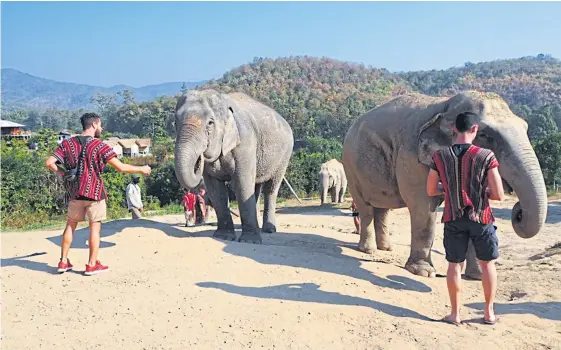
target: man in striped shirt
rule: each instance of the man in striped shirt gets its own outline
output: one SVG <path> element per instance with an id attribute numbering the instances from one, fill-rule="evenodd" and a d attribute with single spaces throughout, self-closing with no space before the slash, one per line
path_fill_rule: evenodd
<path id="1" fill-rule="evenodd" d="M 504 194 L 501 178 L 498 171 L 499 164 L 492 150 L 479 147 L 472 144 L 477 134 L 479 117 L 470 111 L 457 115 L 455 130 L 457 137 L 454 145 L 434 153 L 427 181 L 427 193 L 431 196 L 444 196 L 445 206 L 442 221 L 444 225 L 444 243 L 446 259 L 449 263 L 447 274 L 447 282 L 452 312 L 442 320 L 456 325 L 461 322 L 459 308 L 461 276 L 470 238 L 475 249 L 477 258 L 482 269 L 482 281 L 486 304 L 484 322 L 493 325 L 496 321 L 493 306 L 497 282 L 497 276 L 494 262 L 498 257 L 498 241 L 494 217 L 488 200 L 503 200 Z"/>
<path id="2" fill-rule="evenodd" d="M 63 234 L 61 246 L 61 256 L 58 266 L 58 272 L 63 273 L 72 270 L 73 266 L 68 259 L 68 254 L 78 222 L 83 221 L 88 217 L 90 232 L 88 244 L 90 253 L 89 260 L 85 270 L 85 275 L 94 275 L 107 270 L 108 266 L 103 265 L 97 259 L 100 242 L 101 221 L 106 220 L 106 202 L 107 196 L 101 174 L 106 164 L 113 166 L 118 172 L 150 174 L 151 170 L 149 166 L 135 166 L 122 163 L 110 146 L 100 140 L 102 129 L 100 116 L 94 113 L 84 113 L 81 118 L 83 130 L 82 134 L 63 141 L 46 161 L 46 167 L 64 177 L 64 172 L 58 169 L 57 163 L 67 169 L 76 169 L 76 181 L 65 181 L 66 192 L 65 201 L 68 206 L 67 224 Z"/>

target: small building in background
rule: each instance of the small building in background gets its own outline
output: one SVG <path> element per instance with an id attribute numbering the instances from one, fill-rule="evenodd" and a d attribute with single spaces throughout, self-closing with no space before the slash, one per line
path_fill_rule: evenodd
<path id="1" fill-rule="evenodd" d="M 131 157 L 131 158 L 140 156 L 139 155 L 139 146 L 136 141 L 136 139 L 119 139 L 118 143 L 122 146 L 122 148 L 123 156 L 127 157 Z"/>
<path id="2" fill-rule="evenodd" d="M 15 139 L 24 140 L 28 140 L 32 137 L 32 132 L 24 130 L 25 125 L 5 120 L 0 120 L 0 126 L 1 138 L 8 140 Z"/>
<path id="3" fill-rule="evenodd" d="M 72 137 L 73 136 L 72 133 L 67 130 L 61 130 L 57 136 L 57 143 L 60 144 L 64 139 L 68 139 Z"/>
<path id="4" fill-rule="evenodd" d="M 103 142 L 110 146 L 115 153 L 116 153 L 118 158 L 121 158 L 123 155 L 123 148 L 119 142 L 121 140 L 117 137 L 112 137 L 105 140 Z"/>
<path id="5" fill-rule="evenodd" d="M 137 139 L 136 142 L 139 148 L 139 154 L 142 155 L 149 155 L 151 152 L 151 139 L 149 138 L 146 138 L 142 139 Z"/>

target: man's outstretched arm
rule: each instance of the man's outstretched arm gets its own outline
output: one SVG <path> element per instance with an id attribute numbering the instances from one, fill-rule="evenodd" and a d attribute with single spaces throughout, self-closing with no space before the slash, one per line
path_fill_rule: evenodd
<path id="1" fill-rule="evenodd" d="M 127 173 L 141 173 L 144 175 L 148 175 L 151 173 L 151 169 L 148 165 L 142 166 L 135 166 L 128 164 L 123 163 L 116 157 L 112 157 L 107 163 L 116 169 L 117 171 Z"/>

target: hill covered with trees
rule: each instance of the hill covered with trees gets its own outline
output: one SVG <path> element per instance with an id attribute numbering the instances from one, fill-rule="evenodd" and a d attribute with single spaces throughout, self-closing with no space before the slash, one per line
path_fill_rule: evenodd
<path id="1" fill-rule="evenodd" d="M 272 107 L 288 119 L 297 138 L 314 137 L 343 138 L 352 120 L 361 114 L 401 94 L 414 91 L 431 95 L 450 96 L 460 91 L 471 89 L 498 93 L 509 103 L 514 112 L 527 120 L 531 126 L 529 132 L 533 140 L 558 131 L 561 127 L 561 61 L 546 55 L 473 64 L 467 62 L 464 67 L 436 70 L 395 74 L 382 69 L 330 59 L 301 56 L 276 59 L 255 58 L 253 62 L 236 68 L 224 74 L 222 78 L 210 81 L 197 87 L 197 89 L 212 88 L 225 92 L 242 91 Z"/>

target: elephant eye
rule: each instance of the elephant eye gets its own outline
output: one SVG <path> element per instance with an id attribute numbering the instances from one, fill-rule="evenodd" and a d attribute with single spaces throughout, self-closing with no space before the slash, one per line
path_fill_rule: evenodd
<path id="1" fill-rule="evenodd" d="M 208 126 L 210 126 L 214 125 L 214 119 L 213 121 L 212 119 L 208 121 Z"/>

